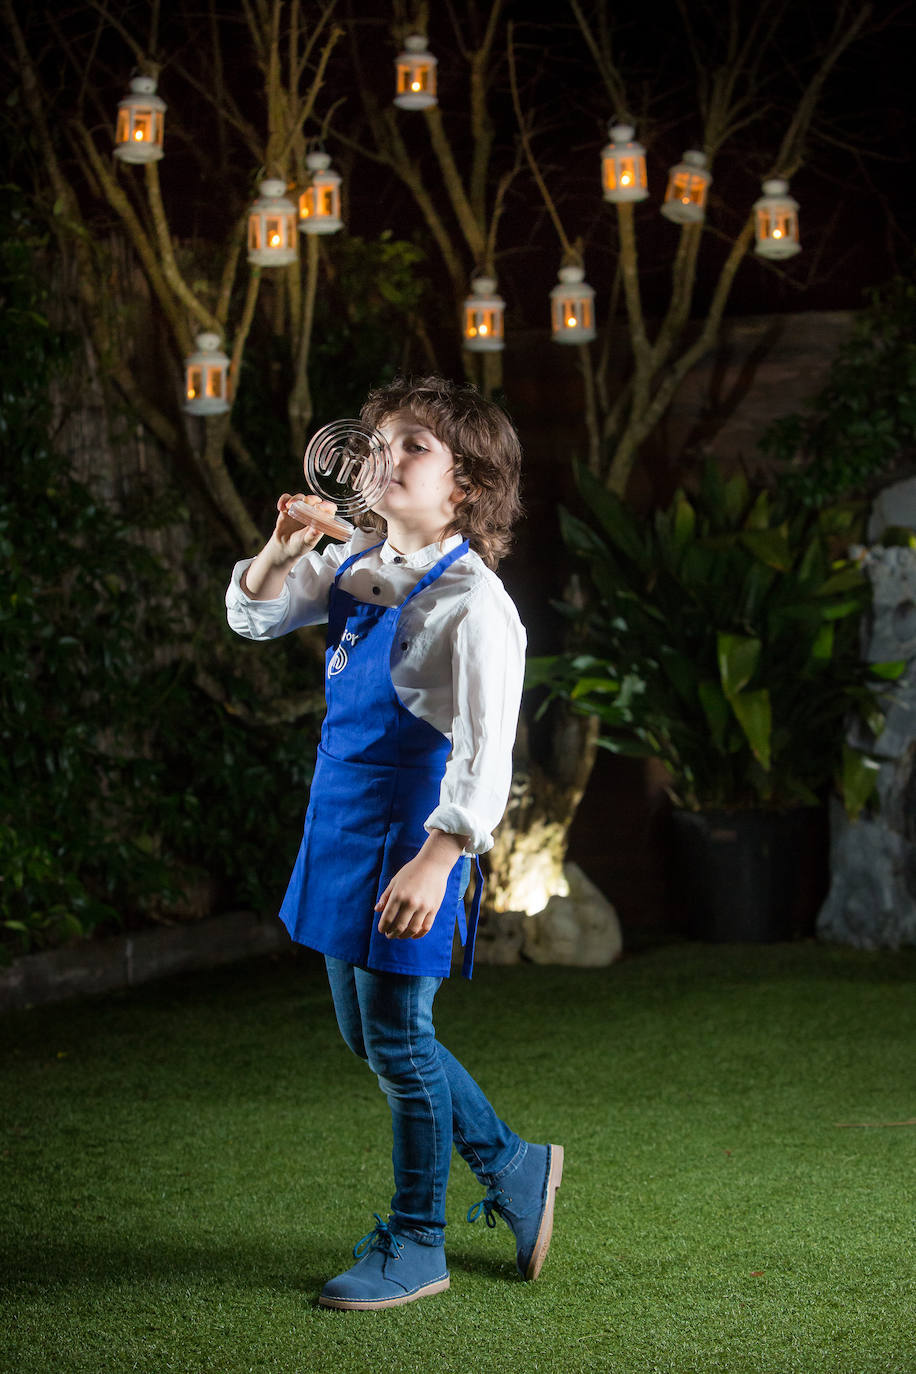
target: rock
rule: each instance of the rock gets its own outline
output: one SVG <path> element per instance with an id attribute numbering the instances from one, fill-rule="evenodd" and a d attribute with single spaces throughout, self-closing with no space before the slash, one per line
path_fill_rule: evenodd
<path id="1" fill-rule="evenodd" d="M 868 527 L 868 540 L 874 543 L 880 539 L 885 529 L 895 526 L 907 526 L 916 530 L 916 478 L 907 478 L 884 488 L 875 498 L 870 515 Z"/>
<path id="2" fill-rule="evenodd" d="M 916 550 L 904 547 L 876 547 L 868 550 L 864 560 L 873 586 L 873 608 L 864 655 L 869 662 L 898 659 L 907 661 L 907 670 L 888 693 L 885 728 L 875 740 L 854 729 L 849 742 L 872 753 L 880 762 L 877 781 L 878 813 L 851 823 L 838 803 L 831 810 L 831 889 L 816 921 L 819 936 L 862 948 L 895 948 L 916 943 Z M 899 495 L 890 506 L 899 524 Z"/>
<path id="3" fill-rule="evenodd" d="M 568 895 L 552 897 L 541 912 L 524 920 L 523 928 L 522 957 L 536 963 L 588 967 L 607 966 L 620 956 L 622 949 L 622 937 L 619 921 L 614 907 L 576 864 L 566 863 L 563 870 L 569 889 Z"/>
<path id="4" fill-rule="evenodd" d="M 482 916 L 477 938 L 475 953 L 475 962 L 491 965 L 512 965 L 520 962 L 523 942 L 523 923 L 530 919 L 520 912 L 488 913 Z M 455 953 L 455 958 L 460 968 L 460 946 Z"/>

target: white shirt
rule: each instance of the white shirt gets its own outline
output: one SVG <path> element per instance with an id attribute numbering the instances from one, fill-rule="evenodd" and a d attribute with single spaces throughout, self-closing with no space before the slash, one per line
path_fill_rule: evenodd
<path id="1" fill-rule="evenodd" d="M 472 550 L 448 567 L 428 590 L 420 593 L 404 609 L 392 650 L 391 680 L 405 708 L 440 731 L 452 745 L 441 787 L 439 803 L 425 822 L 426 828 L 468 835 L 467 853 L 484 853 L 493 846 L 492 832 L 504 813 L 511 781 L 512 755 L 522 692 L 526 636 L 514 605 L 497 577 Z M 358 529 L 346 544 L 329 544 L 322 553 L 306 553 L 289 572 L 280 595 L 272 600 L 253 600 L 241 588 L 241 578 L 252 559 L 236 564 L 226 598 L 228 623 L 234 631 L 252 640 L 269 640 L 300 627 L 327 621 L 329 591 L 339 566 L 354 552 L 371 549 L 341 577 L 340 585 L 359 601 L 391 607 L 401 604 L 429 569 L 462 541 L 459 534 L 408 555 L 401 555 L 386 542 L 373 549 L 380 537 Z"/>

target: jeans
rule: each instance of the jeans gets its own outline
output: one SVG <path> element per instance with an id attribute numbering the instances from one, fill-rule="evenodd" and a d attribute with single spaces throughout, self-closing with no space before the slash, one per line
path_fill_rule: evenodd
<path id="1" fill-rule="evenodd" d="M 390 1105 L 394 1138 L 393 1159 L 395 1186 L 390 1218 L 396 1229 L 425 1244 L 442 1245 L 445 1222 L 445 1199 L 453 1144 L 484 1186 L 496 1185 L 520 1167 L 528 1145 L 500 1120 L 480 1088 L 453 1055 L 437 1041 L 432 1015 L 433 1000 L 442 980 L 436 977 L 370 972 L 326 955 L 326 964 L 339 1028 L 348 1047 L 374 1071 Z"/>

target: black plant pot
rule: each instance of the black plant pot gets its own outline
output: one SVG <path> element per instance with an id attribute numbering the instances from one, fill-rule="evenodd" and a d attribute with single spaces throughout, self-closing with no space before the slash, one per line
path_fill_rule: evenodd
<path id="1" fill-rule="evenodd" d="M 791 939 L 798 894 L 804 838 L 810 824 L 810 812 L 805 808 L 783 811 L 710 811 L 697 813 L 676 809 L 672 814 L 674 833 L 673 875 L 679 899 L 686 908 L 690 937 L 713 942 L 765 943 Z"/>

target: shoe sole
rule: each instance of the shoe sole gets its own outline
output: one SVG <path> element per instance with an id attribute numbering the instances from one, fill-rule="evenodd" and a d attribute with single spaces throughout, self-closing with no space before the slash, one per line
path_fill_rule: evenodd
<path id="1" fill-rule="evenodd" d="M 524 1277 L 527 1281 L 538 1278 L 552 1239 L 555 1198 L 556 1192 L 561 1184 L 564 1162 L 564 1147 L 556 1145 L 549 1146 L 550 1158 L 547 1179 L 547 1188 L 545 1204 L 532 1253 Z"/>
<path id="2" fill-rule="evenodd" d="M 317 1302 L 321 1306 L 338 1310 L 377 1310 L 406 1304 L 428 1296 L 432 1296 L 450 1288 L 450 1277 L 446 1277 L 426 1285 L 411 1293 L 383 1299 L 369 1299 L 363 1300 L 327 1297 L 320 1295 Z"/>

